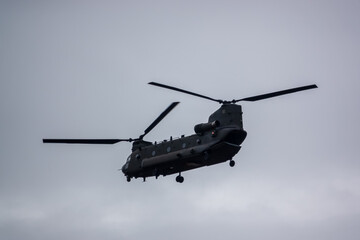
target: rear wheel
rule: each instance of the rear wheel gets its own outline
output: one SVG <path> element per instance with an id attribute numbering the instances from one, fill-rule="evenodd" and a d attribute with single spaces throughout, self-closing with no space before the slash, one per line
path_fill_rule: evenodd
<path id="1" fill-rule="evenodd" d="M 234 167 L 235 165 L 235 161 L 234 160 L 230 160 L 229 165 L 231 166 L 229 167 Z"/>

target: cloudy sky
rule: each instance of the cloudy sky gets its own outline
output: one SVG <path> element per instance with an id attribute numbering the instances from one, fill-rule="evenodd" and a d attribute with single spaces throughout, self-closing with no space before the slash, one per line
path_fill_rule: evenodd
<path id="1" fill-rule="evenodd" d="M 358 239 L 360 234 L 360 151 L 359 144 L 360 126 L 360 1 L 229 1 L 160 1 L 5 1 L 0 1 L 0 239 L 15 239 L 153 239 Z M 139 179 L 128 184 L 119 170 L 130 153 L 131 144 L 127 143 L 105 146 L 42 144 L 42 138 L 122 138 L 137 137 L 173 100 L 182 102 L 145 138 L 150 141 L 167 140 L 170 136 L 191 135 L 195 124 L 207 121 L 208 116 L 219 107 L 217 103 L 148 85 L 151 80 L 183 88 L 213 97 L 230 100 L 315 83 L 318 89 L 252 103 L 243 103 L 244 126 L 249 134 L 236 158 L 236 167 L 230 168 L 227 163 L 183 173 L 185 180 L 183 184 L 175 183 L 175 176 L 150 178 L 144 183 Z"/>

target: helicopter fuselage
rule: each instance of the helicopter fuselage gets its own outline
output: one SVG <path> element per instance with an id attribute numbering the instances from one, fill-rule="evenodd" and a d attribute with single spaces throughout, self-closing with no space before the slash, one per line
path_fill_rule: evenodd
<path id="1" fill-rule="evenodd" d="M 179 173 L 196 168 L 217 164 L 232 159 L 239 151 L 242 143 L 248 134 L 244 131 L 242 121 L 242 110 L 240 105 L 232 104 L 224 104 L 210 116 L 208 123 L 195 125 L 195 134 L 174 139 L 166 140 L 159 143 L 153 143 L 141 140 L 133 143 L 133 150 L 126 163 L 122 168 L 123 173 L 127 176 L 128 182 L 133 177 L 137 178 L 140 177 L 144 178 L 152 176 L 157 177 L 161 175 L 165 176 L 172 174 Z"/>
<path id="2" fill-rule="evenodd" d="M 236 162 L 232 159 L 238 152 L 248 133 L 243 129 L 242 112 L 242 107 L 236 103 L 242 101 L 253 102 L 306 90 L 317 88 L 316 84 L 309 85 L 272 92 L 239 99 L 227 100 L 217 99 L 179 88 L 155 82 L 149 82 L 149 84 L 159 87 L 195 96 L 222 104 L 220 108 L 210 115 L 207 123 L 197 124 L 194 128 L 195 134 L 185 137 L 184 135 L 179 138 L 167 140 L 157 143 L 143 140 L 146 135 L 170 112 L 176 107 L 179 102 L 173 102 L 150 124 L 138 138 L 112 139 L 68 139 L 44 138 L 43 143 L 87 144 L 114 144 L 120 142 L 133 142 L 132 151 L 122 169 L 129 182 L 133 178 L 143 177 L 144 178 L 153 176 L 157 177 L 161 175 L 164 176 L 177 173 L 176 181 L 181 183 L 185 180 L 181 175 L 182 172 L 196 168 L 217 164 L 230 160 L 229 164 L 232 168 Z"/>

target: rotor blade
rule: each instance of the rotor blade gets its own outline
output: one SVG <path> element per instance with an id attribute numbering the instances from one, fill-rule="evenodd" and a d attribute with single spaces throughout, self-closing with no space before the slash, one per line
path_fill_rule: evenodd
<path id="1" fill-rule="evenodd" d="M 132 139 L 43 139 L 43 143 L 56 143 L 75 144 L 114 144 L 118 142 L 124 141 L 128 141 L 130 142 L 134 140 Z"/>
<path id="2" fill-rule="evenodd" d="M 147 134 L 162 120 L 172 109 L 176 107 L 179 102 L 174 102 L 168 107 L 167 108 L 167 109 L 160 114 L 157 118 L 144 132 L 145 133 L 138 138 L 141 139 Z"/>
<path id="3" fill-rule="evenodd" d="M 245 101 L 256 101 L 265 99 L 275 97 L 282 95 L 293 93 L 300 91 L 308 90 L 310 89 L 317 88 L 317 85 L 313 84 L 314 85 L 310 85 L 294 88 L 288 89 L 280 91 L 264 94 L 250 97 L 237 100 L 234 102 Z"/>
<path id="4" fill-rule="evenodd" d="M 210 98 L 210 97 L 202 95 L 192 92 L 178 88 L 162 84 L 154 82 L 149 82 L 148 84 L 152 85 L 169 89 L 180 92 L 188 94 L 199 97 L 204 98 L 209 100 L 214 101 L 221 103 L 223 103 L 223 101 L 219 99 Z"/>

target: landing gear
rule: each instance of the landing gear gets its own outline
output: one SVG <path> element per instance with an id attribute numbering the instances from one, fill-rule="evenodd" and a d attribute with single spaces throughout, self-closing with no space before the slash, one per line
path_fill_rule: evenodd
<path id="1" fill-rule="evenodd" d="M 184 181 L 184 177 L 181 176 L 180 173 L 179 174 L 176 178 L 176 182 L 182 183 Z"/>
<path id="2" fill-rule="evenodd" d="M 235 165 L 235 161 L 234 160 L 230 160 L 229 165 L 231 166 L 229 167 L 234 167 Z"/>
<path id="3" fill-rule="evenodd" d="M 129 176 L 127 176 L 127 182 L 130 182 L 131 181 L 131 177 Z"/>
<path id="4" fill-rule="evenodd" d="M 157 180 L 158 178 L 160 174 L 159 175 L 159 171 L 156 167 L 153 172 L 154 175 Z"/>
<path id="5" fill-rule="evenodd" d="M 204 155 L 204 159 L 206 162 L 209 158 L 209 154 L 206 150 L 203 154 Z"/>

